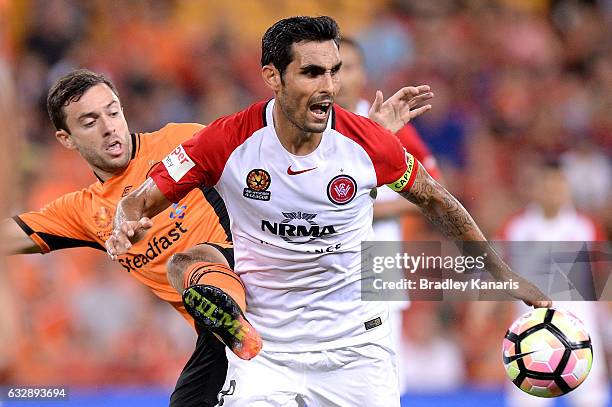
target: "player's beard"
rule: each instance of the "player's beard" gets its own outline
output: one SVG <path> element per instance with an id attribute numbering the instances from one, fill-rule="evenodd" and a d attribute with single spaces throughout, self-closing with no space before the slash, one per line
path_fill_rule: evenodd
<path id="1" fill-rule="evenodd" d="M 123 171 L 127 166 L 130 160 L 130 148 L 126 149 L 125 153 L 119 157 L 113 159 L 103 156 L 105 155 L 93 149 L 83 148 L 79 148 L 78 150 L 80 154 L 94 171 L 99 170 L 112 174 L 117 174 Z"/>
<path id="2" fill-rule="evenodd" d="M 307 119 L 309 112 L 309 100 L 305 106 L 299 106 L 299 102 L 296 102 L 296 99 L 287 94 L 286 89 L 283 87 L 277 98 L 277 103 L 279 103 L 282 112 L 289 121 L 298 129 L 305 133 L 321 133 L 326 129 L 329 118 L 329 114 L 325 123 L 309 123 Z"/>

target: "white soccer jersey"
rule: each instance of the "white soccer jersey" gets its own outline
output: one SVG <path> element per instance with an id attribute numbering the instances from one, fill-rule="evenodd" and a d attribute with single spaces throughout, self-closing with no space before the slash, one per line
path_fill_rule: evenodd
<path id="1" fill-rule="evenodd" d="M 151 176 L 168 200 L 175 201 L 194 187 L 214 186 L 224 200 L 231 220 L 231 232 L 235 248 L 235 270 L 247 287 L 247 318 L 261 335 L 267 351 L 302 351 L 328 349 L 373 341 L 388 334 L 386 304 L 361 301 L 360 243 L 371 238 L 373 201 L 369 193 L 374 187 L 391 183 L 399 190 L 409 188 L 416 177 L 418 162 L 402 148 L 396 137 L 371 121 L 335 107 L 319 146 L 310 154 L 301 157 L 291 154 L 281 144 L 273 127 L 273 101 L 258 103 L 237 114 L 215 121 L 169 155 Z"/>

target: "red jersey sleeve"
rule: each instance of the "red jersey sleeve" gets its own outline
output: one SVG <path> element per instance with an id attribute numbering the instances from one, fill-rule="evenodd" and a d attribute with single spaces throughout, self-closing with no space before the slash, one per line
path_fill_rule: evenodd
<path id="1" fill-rule="evenodd" d="M 414 182 L 418 169 L 419 163 L 401 144 L 398 137 L 371 120 L 347 111 L 338 106 L 334 106 L 336 118 L 335 128 L 338 132 L 360 144 L 365 150 L 372 161 L 376 174 L 377 186 L 387 185 L 392 189 L 398 192 L 408 190 Z"/>
<path id="2" fill-rule="evenodd" d="M 263 126 L 263 110 L 266 102 L 259 102 L 240 112 L 217 120 L 197 132 L 193 137 L 176 147 L 152 172 L 150 176 L 167 199 L 172 202 L 177 202 L 195 188 L 201 187 L 212 187 L 218 182 L 228 159 L 232 152 L 257 130 Z"/>
<path id="3" fill-rule="evenodd" d="M 415 159 L 419 161 L 427 171 L 434 179 L 439 180 L 440 178 L 440 171 L 437 165 L 435 158 L 431 153 L 429 149 L 419 135 L 415 128 L 411 124 L 407 124 L 395 134 L 399 139 L 401 144 L 405 147 L 407 151 L 413 155 Z"/>
<path id="4" fill-rule="evenodd" d="M 76 247 L 89 247 L 104 250 L 87 229 L 88 219 L 82 218 L 87 212 L 86 208 L 91 207 L 91 201 L 88 190 L 83 190 L 65 195 L 49 203 L 39 211 L 26 212 L 12 218 L 40 248 L 44 254 L 54 250 Z M 110 223 L 112 215 L 109 210 L 108 215 Z"/>

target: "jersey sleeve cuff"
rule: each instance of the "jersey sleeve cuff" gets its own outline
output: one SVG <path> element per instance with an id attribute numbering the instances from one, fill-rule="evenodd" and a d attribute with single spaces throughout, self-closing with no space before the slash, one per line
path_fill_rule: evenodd
<path id="1" fill-rule="evenodd" d="M 47 243 L 28 225 L 18 216 L 13 216 L 12 218 L 16 223 L 32 240 L 41 250 L 42 254 L 50 253 L 51 249 Z"/>

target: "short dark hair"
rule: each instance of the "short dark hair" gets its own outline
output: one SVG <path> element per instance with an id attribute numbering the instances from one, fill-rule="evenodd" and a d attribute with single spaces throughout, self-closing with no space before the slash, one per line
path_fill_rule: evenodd
<path id="1" fill-rule="evenodd" d="M 119 96 L 118 91 L 112 82 L 103 75 L 91 71 L 86 69 L 77 69 L 59 78 L 49 91 L 47 98 L 47 108 L 49 116 L 54 125 L 57 130 L 62 130 L 69 131 L 66 121 L 66 116 L 64 108 L 73 102 L 78 102 L 84 93 L 92 87 L 98 84 L 106 84 L 118 98 Z"/>
<path id="2" fill-rule="evenodd" d="M 298 16 L 280 20 L 268 29 L 262 38 L 262 53 L 261 62 L 262 66 L 272 63 L 279 71 L 282 76 L 286 69 L 293 59 L 292 48 L 292 44 L 304 41 L 315 41 L 320 42 L 332 40 L 339 46 L 340 37 L 338 25 L 335 20 L 327 16 L 314 17 L 302 16 Z"/>

